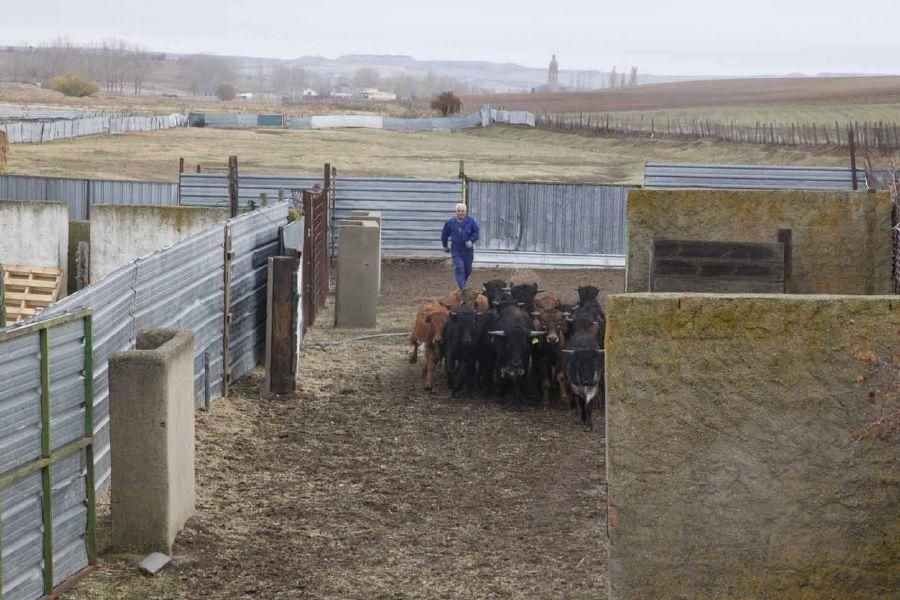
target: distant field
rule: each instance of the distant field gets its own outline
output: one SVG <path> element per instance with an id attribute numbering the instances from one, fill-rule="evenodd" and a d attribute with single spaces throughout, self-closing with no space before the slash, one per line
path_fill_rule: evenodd
<path id="1" fill-rule="evenodd" d="M 494 104 L 518 110 L 561 112 L 653 111 L 702 107 L 766 107 L 771 109 L 773 105 L 792 105 L 800 108 L 815 105 L 845 105 L 856 106 L 864 104 L 895 105 L 900 104 L 900 76 L 884 77 L 802 78 L 765 78 L 698 81 L 645 85 L 636 87 L 578 93 L 503 94 L 486 96 L 470 96 L 463 99 L 467 105 Z"/>
<path id="2" fill-rule="evenodd" d="M 831 127 L 837 122 L 843 125 L 849 122 L 873 122 L 900 123 L 900 103 L 894 104 L 869 104 L 851 105 L 847 104 L 791 106 L 785 105 L 716 107 L 665 109 L 650 111 L 617 111 L 611 113 L 612 117 L 634 123 L 640 122 L 641 117 L 648 125 L 651 118 L 661 127 L 665 127 L 666 120 L 677 121 L 702 120 L 732 122 L 737 125 L 753 126 L 758 122 L 763 123 L 784 124 L 795 123 L 813 124 Z M 579 112 L 573 112 L 568 115 L 579 115 Z M 596 119 L 598 113 L 592 113 Z"/>
<path id="3" fill-rule="evenodd" d="M 7 172 L 57 176 L 176 181 L 179 157 L 184 157 L 189 170 L 196 164 L 222 165 L 229 154 L 238 154 L 243 173 L 320 173 L 324 162 L 332 162 L 339 174 L 444 178 L 457 176 L 459 159 L 465 160 L 467 173 L 474 177 L 501 179 L 619 183 L 640 183 L 645 161 L 836 165 L 847 164 L 847 158 L 839 153 L 789 148 L 690 141 L 607 138 L 498 126 L 455 133 L 405 133 L 357 129 L 323 131 L 179 129 L 149 133 L 69 139 L 46 144 L 12 145 Z"/>

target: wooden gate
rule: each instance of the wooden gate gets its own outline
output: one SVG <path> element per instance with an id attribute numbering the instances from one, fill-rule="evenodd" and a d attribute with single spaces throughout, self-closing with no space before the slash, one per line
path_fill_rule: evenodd
<path id="1" fill-rule="evenodd" d="M 329 284 L 329 263 L 327 243 L 328 221 L 328 189 L 315 192 L 303 191 L 303 206 L 305 229 L 304 236 L 302 281 L 303 291 L 303 312 L 304 332 L 314 324 L 317 311 L 324 308 Z"/>

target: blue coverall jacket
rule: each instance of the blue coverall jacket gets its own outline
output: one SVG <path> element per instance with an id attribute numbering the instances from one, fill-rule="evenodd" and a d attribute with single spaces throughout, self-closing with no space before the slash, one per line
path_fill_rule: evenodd
<path id="1" fill-rule="evenodd" d="M 455 216 L 444 223 L 441 239 L 442 244 L 445 248 L 449 247 L 454 261 L 456 282 L 459 288 L 464 288 L 471 273 L 474 256 L 474 248 L 466 248 L 466 242 L 476 243 L 479 238 L 479 228 L 475 219 L 467 215 L 462 222 L 458 222 Z"/>

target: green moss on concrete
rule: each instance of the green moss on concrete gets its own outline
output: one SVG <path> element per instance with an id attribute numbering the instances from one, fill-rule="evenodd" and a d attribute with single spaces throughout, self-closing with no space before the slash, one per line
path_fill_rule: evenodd
<path id="1" fill-rule="evenodd" d="M 788 282 L 788 293 L 866 294 L 891 293 L 891 227 L 892 205 L 889 195 L 845 192 L 765 191 L 639 190 L 629 192 L 627 207 L 628 237 L 626 289 L 630 292 L 648 291 L 650 247 L 653 236 L 681 239 L 762 242 L 776 242 L 778 229 L 792 228 L 792 274 Z"/>
<path id="2" fill-rule="evenodd" d="M 900 579 L 900 474 L 897 442 L 858 435 L 879 415 L 868 394 L 874 390 L 879 401 L 888 403 L 900 372 L 900 299 L 896 296 L 860 296 L 627 294 L 607 297 L 607 401 L 608 481 L 617 519 L 610 529 L 610 598 L 759 598 L 763 597 L 866 598 L 884 597 Z"/>

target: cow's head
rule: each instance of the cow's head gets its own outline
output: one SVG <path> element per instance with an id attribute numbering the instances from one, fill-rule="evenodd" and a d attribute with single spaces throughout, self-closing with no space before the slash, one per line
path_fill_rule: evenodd
<path id="1" fill-rule="evenodd" d="M 496 307 L 500 301 L 504 291 L 508 286 L 507 282 L 500 279 L 494 279 L 488 281 L 483 284 L 484 295 L 488 300 L 491 308 Z"/>
<path id="2" fill-rule="evenodd" d="M 577 290 L 579 298 L 579 305 L 583 306 L 587 304 L 595 302 L 599 293 L 599 289 L 594 286 L 588 285 L 586 286 L 579 286 Z"/>
<path id="3" fill-rule="evenodd" d="M 438 345 L 442 342 L 444 330 L 449 318 L 449 312 L 445 311 L 437 311 L 426 316 L 425 321 L 429 326 L 433 333 L 432 339 L 435 344 Z"/>
<path id="4" fill-rule="evenodd" d="M 534 303 L 534 299 L 537 294 L 540 291 L 536 282 L 531 284 L 520 284 L 514 285 L 511 289 L 511 293 L 513 300 L 518 306 L 527 308 L 529 311 Z"/>
<path id="5" fill-rule="evenodd" d="M 539 339 L 544 336 L 545 332 L 537 330 L 531 330 L 526 326 L 517 326 L 489 332 L 495 343 L 498 358 L 497 363 L 501 376 L 507 378 L 515 378 L 524 376 L 528 367 L 530 356 L 530 347 L 533 339 Z"/>
<path id="6" fill-rule="evenodd" d="M 450 313 L 448 318 L 454 323 L 455 333 L 455 338 L 464 346 L 474 346 L 477 340 L 477 330 L 476 313 L 470 306 L 463 304 L 457 310 Z"/>
<path id="7" fill-rule="evenodd" d="M 545 341 L 550 344 L 556 346 L 565 344 L 565 334 L 566 322 L 564 314 L 559 310 L 552 308 L 548 308 L 538 312 L 533 312 L 532 317 L 533 329 L 546 332 Z"/>

